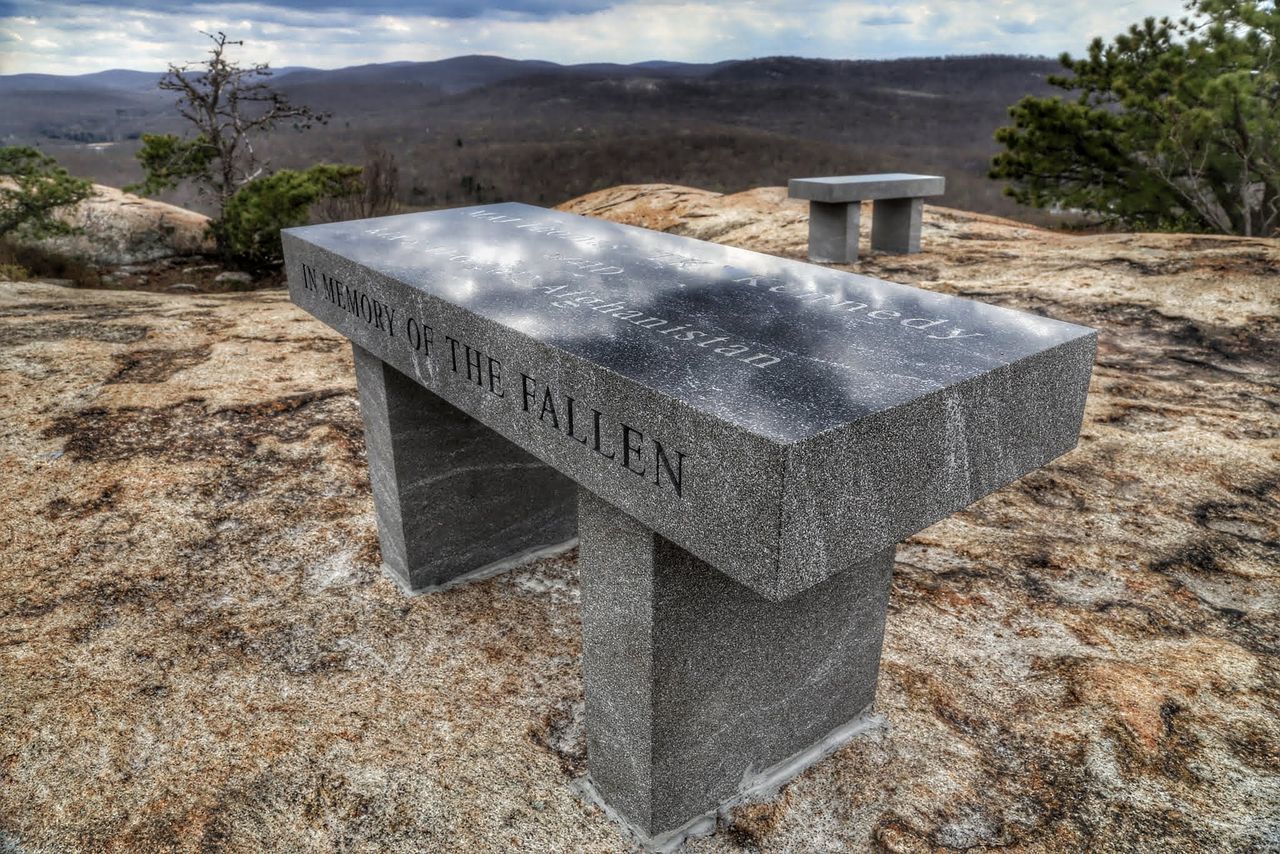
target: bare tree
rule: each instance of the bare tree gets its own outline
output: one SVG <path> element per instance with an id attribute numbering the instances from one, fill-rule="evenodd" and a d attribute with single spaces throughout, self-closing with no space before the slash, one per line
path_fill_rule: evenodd
<path id="1" fill-rule="evenodd" d="M 198 63 L 172 64 L 158 87 L 178 94 L 177 109 L 196 131 L 194 139 L 169 135 L 145 135 L 137 156 L 146 171 L 146 179 L 135 188 L 150 194 L 173 187 L 185 179 L 194 182 L 200 192 L 214 194 L 219 218 L 236 190 L 263 174 L 265 167 L 254 148 L 255 137 L 287 121 L 300 130 L 325 122 L 329 116 L 304 106 L 295 105 L 266 82 L 272 73 L 268 64 L 239 65 L 227 57 L 228 48 L 241 47 L 244 41 L 232 40 L 223 32 L 203 33 L 213 41 L 208 59 Z"/>

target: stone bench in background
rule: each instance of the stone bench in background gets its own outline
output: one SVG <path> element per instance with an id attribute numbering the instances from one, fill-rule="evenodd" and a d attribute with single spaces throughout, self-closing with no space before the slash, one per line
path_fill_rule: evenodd
<path id="1" fill-rule="evenodd" d="M 579 538 L 590 788 L 641 835 L 658 845 L 767 781 L 794 774 L 865 720 L 875 693 L 895 543 L 1071 449 L 1077 441 L 1096 337 L 1083 327 L 795 261 L 524 205 L 505 204 L 290 229 L 283 234 L 291 299 L 352 341 L 383 555 L 389 573 L 411 591 L 439 587 L 504 560 Z"/>
<path id="2" fill-rule="evenodd" d="M 875 250 L 902 254 L 919 252 L 922 223 L 923 197 L 943 194 L 946 180 L 940 176 L 887 173 L 881 174 L 790 179 L 789 197 L 809 200 L 809 256 L 812 261 L 830 263 L 849 263 L 857 260 L 861 201 L 873 200 L 871 247 Z"/>

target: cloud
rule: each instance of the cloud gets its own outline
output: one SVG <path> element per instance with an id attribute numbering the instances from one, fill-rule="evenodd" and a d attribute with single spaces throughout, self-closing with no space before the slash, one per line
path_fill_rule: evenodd
<path id="1" fill-rule="evenodd" d="M 400 16 L 404 15 L 464 19 L 502 15 L 540 18 L 597 11 L 615 4 L 612 0 L 484 0 L 378 0 L 355 2 L 336 0 L 273 0 L 259 5 L 265 15 L 271 15 L 274 9 L 307 12 L 346 12 L 358 9 L 361 14 L 375 17 L 383 15 Z M 160 13 L 187 12 L 198 15 L 214 13 L 227 5 L 219 0 L 192 0 L 186 3 L 176 3 L 171 0 L 79 0 L 77 6 Z M 29 0 L 0 0 L 0 17 L 5 15 L 5 9 L 32 5 Z"/>
<path id="2" fill-rule="evenodd" d="M 366 3 L 290 0 L 215 3 L 196 0 L 182 4 L 141 0 L 74 2 L 63 0 L 0 0 L 0 30 L 9 33 L 0 50 L 0 74 L 24 71 L 70 74 L 122 67 L 162 71 L 170 62 L 199 61 L 207 48 L 199 30 L 222 30 L 246 43 L 237 56 L 243 61 L 266 61 L 275 66 L 337 67 L 375 62 L 434 60 L 473 52 L 563 62 L 671 60 L 710 61 L 772 55 L 855 58 L 991 53 L 1054 54 L 1082 51 L 1095 34 L 1108 38 L 1144 17 L 1178 14 L 1181 0 L 1135 0 L 1105 5 L 1092 0 L 1063 0 L 1053 5 L 1037 0 L 654 0 L 376 0 Z"/>
<path id="3" fill-rule="evenodd" d="M 1011 21 L 1007 22 L 1001 22 L 998 26 L 1001 31 L 1013 35 L 1023 35 L 1035 33 L 1040 29 L 1036 23 L 1024 21 Z"/>
<path id="4" fill-rule="evenodd" d="M 866 26 L 888 26 L 908 24 L 913 20 L 901 12 L 895 11 L 879 13 L 870 15 L 861 19 L 860 23 Z"/>

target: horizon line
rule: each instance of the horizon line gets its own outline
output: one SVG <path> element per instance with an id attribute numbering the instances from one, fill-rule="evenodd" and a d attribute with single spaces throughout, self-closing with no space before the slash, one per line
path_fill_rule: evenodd
<path id="1" fill-rule="evenodd" d="M 670 60 L 657 58 L 626 63 L 605 60 L 567 63 L 546 59 L 517 59 L 499 54 L 479 53 L 461 54 L 429 60 L 393 60 L 327 67 L 294 65 L 275 67 L 265 62 L 266 67 L 272 72 L 321 71 L 338 71 L 379 66 L 408 65 L 424 65 L 464 59 L 495 59 L 518 63 L 544 63 L 562 68 L 577 68 L 591 66 L 610 66 L 622 68 L 632 68 L 658 64 L 681 66 L 710 66 L 783 59 L 817 62 L 861 63 L 886 63 L 915 60 L 941 60 L 999 58 L 1056 61 L 1059 57 L 1035 54 L 982 52 L 978 53 L 924 54 L 874 58 L 844 58 L 803 56 L 795 54 L 770 54 L 750 57 L 701 61 Z M 93 71 L 68 74 L 33 71 L 22 71 L 0 74 L 0 79 L 24 76 L 35 76 L 72 79 L 116 72 L 163 75 L 168 72 L 168 68 L 158 70 L 120 67 L 116 66 Z"/>

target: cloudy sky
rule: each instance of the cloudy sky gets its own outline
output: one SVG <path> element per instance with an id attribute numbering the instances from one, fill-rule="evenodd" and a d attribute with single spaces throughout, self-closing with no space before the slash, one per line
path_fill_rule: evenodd
<path id="1" fill-rule="evenodd" d="M 198 31 L 220 29 L 246 42 L 242 59 L 326 68 L 374 62 L 438 59 L 462 54 L 485 53 L 562 62 L 670 60 L 705 61 L 772 55 L 855 58 L 987 53 L 1056 54 L 1064 50 L 1079 52 L 1094 35 L 1110 36 L 1144 17 L 1180 14 L 1180 0 L 735 0 L 388 0 L 232 2 L 129 0 L 122 2 L 62 2 L 58 0 L 0 0 L 0 74 L 31 72 L 70 74 L 117 68 L 163 70 L 170 61 L 199 60 L 204 42 Z"/>

